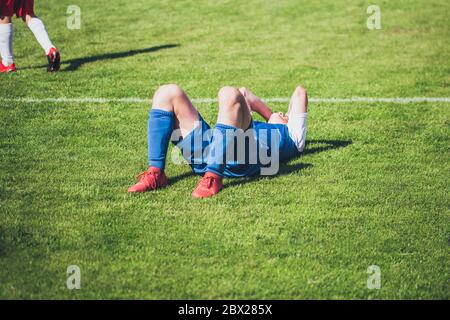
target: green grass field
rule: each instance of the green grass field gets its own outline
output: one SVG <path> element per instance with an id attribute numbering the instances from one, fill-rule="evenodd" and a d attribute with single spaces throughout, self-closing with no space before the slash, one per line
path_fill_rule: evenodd
<path id="1" fill-rule="evenodd" d="M 368 30 L 366 9 L 373 1 L 259 1 L 148 1 L 86 0 L 36 1 L 36 9 L 63 55 L 62 72 L 47 75 L 42 50 L 21 20 L 14 19 L 16 74 L 0 75 L 0 298 L 53 299 L 137 298 L 142 299 L 387 299 L 450 299 L 449 146 L 450 102 L 392 103 L 386 102 L 310 103 L 307 148 L 304 155 L 282 166 L 279 176 L 269 178 L 228 180 L 222 193 L 210 199 L 196 200 L 189 197 L 198 180 L 186 165 L 167 164 L 167 173 L 172 180 L 169 188 L 132 197 L 125 192 L 135 175 L 146 168 L 146 137 L 148 103 L 29 101 L 25 98 L 150 98 L 159 84 L 178 83 L 194 98 L 214 98 L 223 85 L 247 86 L 263 97 L 288 97 L 298 83 L 307 87 L 311 98 L 388 97 L 450 97 L 450 4 L 447 0 L 375 1 L 381 8 L 381 30 Z M 66 8 L 73 3 L 81 7 L 81 30 L 68 30 Z M 78 265 L 81 269 L 81 290 L 66 289 L 67 266 Z M 381 290 L 367 289 L 368 266 L 381 267 Z M 214 124 L 218 105 L 200 102 L 197 106 L 207 121 Z M 286 111 L 286 103 L 273 103 L 273 110 Z"/>

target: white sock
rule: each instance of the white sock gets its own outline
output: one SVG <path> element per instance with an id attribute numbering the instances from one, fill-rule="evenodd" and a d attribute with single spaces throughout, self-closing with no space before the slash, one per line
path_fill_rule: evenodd
<path id="1" fill-rule="evenodd" d="M 12 24 L 10 23 L 8 24 L 0 24 L 0 53 L 2 60 L 3 65 L 7 66 L 11 65 L 14 61 L 13 60 L 13 49 L 12 45 L 13 35 L 13 31 Z"/>
<path id="2" fill-rule="evenodd" d="M 41 46 L 44 50 L 47 56 L 50 50 L 50 49 L 54 47 L 50 39 L 43 23 L 39 18 L 35 17 L 34 16 L 27 24 L 30 29 Z"/>

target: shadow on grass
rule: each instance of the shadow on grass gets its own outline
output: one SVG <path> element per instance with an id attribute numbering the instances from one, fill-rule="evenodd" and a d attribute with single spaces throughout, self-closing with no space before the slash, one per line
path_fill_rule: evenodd
<path id="1" fill-rule="evenodd" d="M 168 182 L 171 186 L 172 185 L 176 183 L 181 180 L 191 176 L 194 176 L 195 174 L 194 172 L 190 171 L 183 173 L 176 176 L 170 177 L 168 178 Z"/>
<path id="2" fill-rule="evenodd" d="M 302 156 L 319 153 L 321 152 L 330 150 L 335 149 L 347 147 L 348 145 L 352 144 L 352 140 L 307 140 L 305 149 L 301 154 L 300 156 Z M 311 145 L 315 145 L 318 144 L 323 146 L 319 146 L 309 147 Z"/>
<path id="3" fill-rule="evenodd" d="M 160 50 L 174 48 L 179 46 L 179 44 L 166 44 L 164 45 L 154 46 L 152 47 L 127 51 L 111 53 L 106 53 L 98 55 L 86 57 L 67 60 L 62 59 L 61 66 L 68 65 L 68 66 L 60 70 L 64 72 L 69 71 L 75 71 L 83 65 L 88 63 L 92 63 L 97 61 L 110 60 L 124 58 L 140 54 L 155 52 Z M 46 68 L 48 65 L 40 65 L 38 66 L 33 66 L 29 67 L 21 68 L 21 70 L 28 69 L 42 68 Z"/>
<path id="4" fill-rule="evenodd" d="M 257 176 L 246 178 L 240 178 L 231 180 L 229 183 L 224 184 L 224 188 L 233 187 L 231 186 L 241 185 L 246 183 L 258 181 L 262 179 L 272 179 L 276 178 L 281 175 L 287 175 L 313 166 L 313 164 L 307 163 L 302 163 L 290 164 L 290 162 L 301 157 L 335 149 L 346 147 L 353 142 L 349 140 L 308 140 L 305 149 L 298 157 L 291 159 L 288 162 L 282 163 L 281 162 L 278 174 L 271 176 Z M 309 147 L 309 146 L 319 144 L 320 146 Z"/>
<path id="5" fill-rule="evenodd" d="M 313 166 L 313 164 L 307 163 L 302 163 L 290 164 L 291 161 L 303 156 L 311 155 L 327 151 L 346 147 L 353 142 L 350 140 L 308 140 L 305 149 L 299 157 L 290 160 L 286 163 L 280 164 L 280 168 L 277 175 L 269 176 L 258 176 L 243 178 L 230 179 L 229 182 L 224 185 L 224 188 L 226 188 L 251 182 L 257 181 L 261 179 L 272 179 L 277 177 L 281 175 L 285 175 L 300 171 L 301 170 Z M 194 173 L 190 171 L 170 178 L 169 184 L 174 184 L 179 181 L 190 176 L 194 175 Z"/>

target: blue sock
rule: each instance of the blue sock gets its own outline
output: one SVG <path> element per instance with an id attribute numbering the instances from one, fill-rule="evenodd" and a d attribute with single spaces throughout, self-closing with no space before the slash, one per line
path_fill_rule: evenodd
<path id="1" fill-rule="evenodd" d="M 149 113 L 148 126 L 148 165 L 160 168 L 163 171 L 165 167 L 165 161 L 169 142 L 174 126 L 174 114 L 175 113 L 158 109 L 151 109 Z"/>
<path id="2" fill-rule="evenodd" d="M 235 127 L 217 123 L 213 130 L 211 143 L 209 146 L 209 151 L 207 161 L 207 166 L 206 171 L 214 173 L 220 176 L 225 176 L 223 174 L 226 164 L 226 155 L 228 147 L 229 142 L 227 138 L 226 132 L 234 133 L 238 129 Z"/>

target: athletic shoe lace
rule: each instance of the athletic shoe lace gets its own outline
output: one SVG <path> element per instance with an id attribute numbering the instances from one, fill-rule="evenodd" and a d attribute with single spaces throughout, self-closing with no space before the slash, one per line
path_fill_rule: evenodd
<path id="1" fill-rule="evenodd" d="M 201 181 L 200 182 L 201 186 L 208 188 L 210 188 L 212 185 L 214 178 L 215 177 L 209 176 L 207 177 L 203 177 Z"/>
<path id="2" fill-rule="evenodd" d="M 155 172 L 148 170 L 143 172 L 136 177 L 136 179 L 142 182 L 148 182 L 152 189 L 156 189 L 157 185 L 157 175 Z"/>

